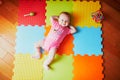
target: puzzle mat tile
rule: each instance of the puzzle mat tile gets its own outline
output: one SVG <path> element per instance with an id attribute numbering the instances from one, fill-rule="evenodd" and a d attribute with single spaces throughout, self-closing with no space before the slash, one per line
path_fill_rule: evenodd
<path id="1" fill-rule="evenodd" d="M 86 27 L 82 28 L 78 27 L 75 29 L 77 29 L 77 33 L 76 33 L 72 36 L 74 36 L 74 42 L 73 40 L 74 46 L 73 50 L 75 55 L 79 54 L 82 55 L 88 54 L 89 56 L 93 54 L 97 56 L 100 55 L 102 55 L 103 54 L 102 49 L 102 42 L 101 44 L 102 40 L 102 37 L 101 36 L 102 32 L 100 27 L 96 28 L 92 27 L 90 28 Z"/>
<path id="2" fill-rule="evenodd" d="M 91 51 L 93 54 L 87 53 L 91 55 L 91 56 L 86 56 L 85 54 L 81 55 L 80 52 L 79 48 L 77 48 L 79 52 L 73 51 L 76 52 L 75 55 L 71 55 L 73 54 L 72 48 L 74 47 L 79 47 L 79 46 L 80 42 L 77 46 L 73 46 L 77 44 L 78 43 L 73 43 L 74 40 L 78 41 L 78 42 L 80 41 L 75 39 L 77 39 L 77 37 L 81 37 L 81 36 L 79 33 L 79 32 L 72 36 L 67 36 L 71 38 L 70 39 L 69 42 L 72 44 L 66 45 L 67 44 L 63 44 L 67 46 L 62 49 L 60 50 L 63 51 L 64 55 L 60 56 L 61 54 L 60 55 L 56 55 L 55 61 L 52 63 L 50 67 L 53 68 L 49 71 L 47 71 L 43 70 L 41 66 L 43 62 L 43 60 L 41 61 L 42 60 L 32 61 L 35 60 L 30 58 L 30 54 L 34 53 L 33 48 L 28 49 L 30 51 L 23 51 L 29 46 L 29 43 L 26 44 L 26 41 L 30 40 L 31 38 L 28 36 L 25 38 L 24 37 L 20 39 L 27 39 L 26 40 L 24 44 L 23 42 L 22 44 L 28 45 L 28 46 L 25 47 L 16 53 L 21 53 L 23 54 L 15 54 L 15 65 L 14 71 L 13 80 L 50 80 L 48 79 L 55 80 L 59 80 L 57 79 L 66 80 L 102 80 L 103 76 L 104 77 L 102 73 L 103 69 L 102 62 L 103 64 L 103 60 L 102 57 L 99 55 L 103 54 L 103 53 L 94 53 Z M 98 0 L 96 4 L 96 2 L 92 2 L 90 5 L 89 2 L 83 1 L 85 4 L 82 4 L 82 2 L 74 1 L 76 2 L 71 1 L 67 2 L 65 1 L 59 2 L 61 1 L 46 1 L 47 4 L 46 9 L 47 10 L 46 14 L 44 13 L 47 17 L 46 18 L 46 24 L 48 25 L 50 24 L 49 17 L 54 14 L 57 15 L 61 12 L 64 11 L 70 12 L 74 18 L 73 23 L 80 31 L 80 33 L 82 33 L 82 37 L 87 34 L 86 33 L 87 29 L 89 33 L 92 34 L 90 30 L 88 29 L 92 30 L 94 33 L 93 27 L 97 27 L 95 28 L 100 30 L 97 31 L 100 32 L 97 37 L 101 35 L 100 29 L 101 25 L 100 23 L 94 23 L 92 20 L 91 16 L 91 12 L 98 10 L 101 7 Z M 34 42 L 30 42 L 30 47 L 31 45 L 33 47 L 33 43 L 44 37 L 44 33 L 45 31 L 43 27 L 40 27 L 41 31 L 43 31 L 40 35 L 39 39 L 35 39 Z M 69 46 L 71 45 L 70 50 L 71 51 L 66 54 L 70 53 L 69 55 L 65 55 L 67 51 L 64 51 L 66 47 L 68 48 L 65 50 L 69 50 Z M 93 3 L 95 3 L 94 8 L 95 9 L 91 9 L 91 7 Z M 46 31 L 45 35 L 49 32 L 46 32 L 49 31 L 49 27 Z M 90 7 L 91 10 L 89 11 L 86 6 Z M 89 44 L 89 42 L 90 41 L 84 38 L 86 42 L 88 41 Z M 22 46 L 22 45 L 18 47 L 18 49 L 24 46 Z M 81 9 L 82 11 L 81 13 L 78 9 Z M 84 10 L 82 10 L 82 7 L 85 7 Z M 34 25 L 38 25 L 36 22 Z M 89 29 L 86 28 L 86 26 L 90 28 Z M 84 27 L 84 29 L 82 28 L 81 30 L 81 27 Z M 39 34 L 35 33 L 35 35 L 37 35 Z M 21 40 L 19 43 L 20 44 L 21 44 Z M 98 56 L 93 56 L 94 55 L 92 54 L 96 55 Z M 26 1 L 28 0 L 24 0 L 22 1 Z M 77 4 L 81 4 L 81 6 L 79 5 Z M 82 17 L 80 16 L 78 15 L 82 15 Z M 99 50 L 97 51 L 100 51 L 100 47 Z M 19 56 L 16 57 L 16 55 L 17 55 Z M 88 5 L 85 5 L 86 3 Z M 23 35 L 27 33 L 22 34 Z M 30 34 L 29 34 L 30 36 L 32 35 Z M 62 44 L 61 48 L 63 46 Z M 39 65 L 40 68 L 38 68 Z M 22 66 L 23 68 L 23 69 L 21 68 Z M 86 12 L 87 9 L 87 14 Z M 25 26 L 23 27 L 26 28 Z M 95 32 L 94 35 L 96 34 Z M 29 37 L 28 39 L 26 38 Z M 100 44 L 99 47 L 101 46 Z M 91 17 L 91 21 L 90 19 Z M 31 20 L 33 20 L 32 18 Z M 32 23 L 31 21 L 30 23 Z M 43 24 L 42 22 L 41 24 Z M 23 24 L 25 25 L 27 24 Z M 27 25 L 29 25 L 28 23 Z M 33 31 L 35 32 L 37 31 Z M 35 37 L 37 36 L 33 36 Z M 95 40 L 97 40 L 96 38 Z M 35 65 L 35 69 L 34 67 Z M 82 14 L 79 14 L 80 13 Z M 26 30 L 27 32 L 27 29 Z M 94 43 L 94 40 L 93 41 Z M 17 44 L 16 45 L 17 47 Z M 21 52 L 22 51 L 24 52 Z M 37 70 L 36 68 L 37 67 Z M 36 74 L 38 75 L 35 75 Z M 34 75 L 36 76 L 33 76 Z"/>
<path id="3" fill-rule="evenodd" d="M 55 80 L 60 79 L 65 80 L 63 79 L 68 80 L 103 80 L 101 79 L 105 76 L 102 74 L 103 68 L 102 64 L 103 62 L 102 56 L 86 56 L 88 55 L 83 56 L 79 55 L 75 56 L 71 55 L 67 56 L 69 55 L 63 55 L 61 56 L 56 54 L 55 58 L 51 65 L 50 64 L 51 69 L 48 71 L 44 70 L 42 66 L 43 62 L 46 58 L 45 54 L 42 58 L 43 59 L 34 59 L 30 57 L 32 56 L 28 53 L 24 54 L 15 54 L 15 59 L 14 66 L 15 64 L 14 71 L 13 69 L 14 74 L 12 78 L 12 80 L 48 80 L 50 79 Z"/>
<path id="4" fill-rule="evenodd" d="M 34 43 L 40 41 L 38 40 L 42 40 L 44 37 L 44 33 L 45 31 L 44 26 L 36 26 L 38 25 L 34 26 L 28 25 L 29 26 L 20 25 L 22 26 L 17 26 L 16 41 L 16 45 L 15 50 L 16 48 L 16 53 L 24 53 L 22 54 L 27 53 L 33 54 L 34 52 L 35 54 L 34 47 Z"/>
<path id="5" fill-rule="evenodd" d="M 43 62 L 46 58 L 46 56 L 42 57 L 42 59 L 34 59 L 30 57 L 32 56 L 28 53 L 24 54 L 15 54 L 15 59 L 14 66 L 15 64 L 14 71 L 13 69 L 14 74 L 12 78 L 12 80 L 48 80 L 50 79 L 55 80 L 59 79 L 59 78 L 64 80 L 64 79 L 68 80 L 72 80 L 73 76 L 72 70 L 73 72 L 73 65 L 72 67 L 73 61 L 73 55 L 67 56 L 65 55 L 61 55 L 63 56 L 56 55 L 54 60 L 52 64 L 49 66 L 52 68 L 48 71 L 44 70 L 42 66 Z M 64 74 L 63 72 L 64 70 Z"/>
<path id="6" fill-rule="evenodd" d="M 45 0 L 40 1 L 42 0 L 19 0 L 19 4 L 18 19 L 18 24 L 21 25 L 27 25 L 25 26 L 30 25 L 34 25 L 32 26 L 36 25 L 40 25 L 40 26 L 45 24 L 45 17 L 46 19 L 45 15 L 45 11 L 46 13 L 45 8 L 46 4 Z M 29 16 L 25 17 L 24 15 L 30 13 L 31 12 L 35 12 L 35 16 Z"/>
<path id="7" fill-rule="evenodd" d="M 89 1 L 74 1 L 73 10 L 73 16 L 72 14 L 73 18 L 73 23 L 71 23 L 75 26 L 87 27 L 85 26 L 89 27 L 93 27 L 91 26 L 97 27 L 101 27 L 102 24 L 100 23 L 96 23 L 96 22 L 92 20 L 91 13 L 96 11 L 99 10 L 100 10 L 101 6 L 99 1 L 94 1 L 96 2 L 91 1 L 87 2 Z"/>
<path id="8" fill-rule="evenodd" d="M 96 56 L 92 55 L 94 56 L 89 56 L 85 55 L 85 56 L 78 55 L 73 57 L 74 59 L 73 65 L 74 69 L 73 72 L 74 75 L 73 80 L 103 80 L 104 74 L 102 73 L 103 71 L 103 66 L 102 65 L 103 61 L 102 56 Z"/>
<path id="9" fill-rule="evenodd" d="M 55 0 L 57 1 L 49 0 L 51 1 L 46 1 L 47 4 L 46 9 L 46 25 L 50 25 L 50 21 L 48 20 L 50 20 L 50 16 L 57 15 L 59 15 L 61 11 L 62 12 L 65 11 L 71 13 L 72 13 L 73 1 L 69 1 L 63 0 L 64 1 Z"/>
<path id="10" fill-rule="evenodd" d="M 95 27 L 101 27 L 102 24 L 100 23 L 96 23 L 93 19 L 92 21 L 91 13 L 96 11 L 99 10 L 100 10 L 101 6 L 99 1 L 94 1 L 96 2 L 92 1 L 87 2 L 89 1 L 58 1 L 60 0 L 56 1 L 52 1 L 52 0 L 50 1 L 46 1 L 47 4 L 46 9 L 46 24 L 49 25 L 50 25 L 50 21 L 49 20 L 50 16 L 55 15 L 59 15 L 60 12 L 65 11 L 71 13 L 73 17 L 72 16 L 73 20 L 72 18 L 72 23 L 74 26 L 78 26 L 85 27 L 85 26 L 90 27 L 94 26 Z"/>
<path id="11" fill-rule="evenodd" d="M 13 70 L 14 74 L 12 78 L 12 80 L 42 80 L 43 78 L 43 67 L 42 66 L 44 58 L 40 59 L 34 59 L 30 57 L 32 56 L 28 53 L 24 54 L 15 54 L 15 60 L 14 64 L 15 66 Z"/>
<path id="12" fill-rule="evenodd" d="M 73 52 L 74 44 L 73 43 L 74 39 L 73 35 L 69 34 L 71 35 L 66 36 L 65 38 L 60 45 L 57 51 L 57 54 L 61 55 L 64 54 L 68 55 L 73 54 L 75 53 Z"/>
<path id="13" fill-rule="evenodd" d="M 57 51 L 57 54 L 62 55 L 62 54 L 66 54 L 69 55 L 74 53 L 73 50 L 74 46 L 73 42 L 74 38 L 73 35 L 69 35 L 66 37 L 65 38 L 59 47 Z M 45 26 L 45 37 L 47 35 L 50 29 L 50 26 Z"/>
<path id="14" fill-rule="evenodd" d="M 44 70 L 43 73 L 43 80 L 60 80 L 58 79 L 63 80 L 72 80 L 73 78 L 73 55 L 65 56 L 67 55 L 61 55 L 63 56 L 56 55 L 55 60 L 55 62 L 54 60 L 50 67 L 53 68 L 48 71 Z"/>

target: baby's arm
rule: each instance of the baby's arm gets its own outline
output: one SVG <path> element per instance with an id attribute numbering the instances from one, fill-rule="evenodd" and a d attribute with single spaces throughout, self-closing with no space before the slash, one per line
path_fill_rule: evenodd
<path id="1" fill-rule="evenodd" d="M 70 33 L 72 34 L 76 32 L 76 31 L 75 27 L 71 26 L 70 27 Z"/>

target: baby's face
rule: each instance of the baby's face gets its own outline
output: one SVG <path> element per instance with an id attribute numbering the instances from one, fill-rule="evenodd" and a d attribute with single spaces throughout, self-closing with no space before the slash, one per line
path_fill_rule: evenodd
<path id="1" fill-rule="evenodd" d="M 69 17 L 65 14 L 61 14 L 59 17 L 58 21 L 61 26 L 65 27 L 69 26 L 70 22 L 70 17 Z"/>

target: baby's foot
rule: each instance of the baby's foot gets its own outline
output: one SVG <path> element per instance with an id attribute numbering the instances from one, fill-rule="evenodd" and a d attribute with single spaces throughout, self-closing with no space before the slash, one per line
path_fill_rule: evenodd
<path id="1" fill-rule="evenodd" d="M 43 65 L 43 66 L 45 70 L 49 70 L 50 69 L 48 65 Z"/>
<path id="2" fill-rule="evenodd" d="M 38 54 L 34 55 L 33 54 L 32 58 L 39 59 L 40 59 L 40 55 Z"/>

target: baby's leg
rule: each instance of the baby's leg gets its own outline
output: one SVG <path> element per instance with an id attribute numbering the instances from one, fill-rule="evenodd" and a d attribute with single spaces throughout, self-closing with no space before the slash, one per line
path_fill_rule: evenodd
<path id="1" fill-rule="evenodd" d="M 34 44 L 36 54 L 31 57 L 34 58 L 39 59 L 41 56 L 41 49 L 43 45 L 43 40 L 39 41 L 38 42 Z"/>
<path id="2" fill-rule="evenodd" d="M 48 57 L 45 61 L 43 65 L 46 70 L 49 70 L 49 66 L 50 64 L 53 60 L 56 52 L 56 48 L 51 48 L 49 52 Z"/>

